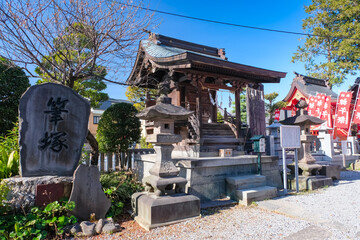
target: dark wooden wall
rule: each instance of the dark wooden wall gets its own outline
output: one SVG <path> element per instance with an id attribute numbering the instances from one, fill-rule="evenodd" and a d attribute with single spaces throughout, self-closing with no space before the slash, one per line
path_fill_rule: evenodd
<path id="1" fill-rule="evenodd" d="M 251 136 L 256 135 L 265 135 L 266 126 L 265 121 L 265 107 L 264 102 L 263 89 L 264 89 L 262 84 L 259 84 L 255 89 L 254 85 L 249 84 L 246 93 L 247 117 L 247 121 L 249 128 L 249 129 Z"/>

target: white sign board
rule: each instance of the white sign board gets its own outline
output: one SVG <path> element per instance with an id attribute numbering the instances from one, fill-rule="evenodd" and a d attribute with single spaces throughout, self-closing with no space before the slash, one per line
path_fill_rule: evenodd
<path id="1" fill-rule="evenodd" d="M 293 126 L 287 125 L 284 125 L 280 126 L 280 143 L 282 148 L 300 148 L 301 144 L 300 137 L 300 126 Z"/>
<path id="2" fill-rule="evenodd" d="M 259 143 L 259 152 L 264 153 L 266 148 L 265 139 L 266 138 L 260 138 Z"/>

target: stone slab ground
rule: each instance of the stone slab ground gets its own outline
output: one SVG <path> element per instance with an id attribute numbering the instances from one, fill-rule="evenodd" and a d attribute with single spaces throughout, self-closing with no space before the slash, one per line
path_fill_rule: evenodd
<path id="1" fill-rule="evenodd" d="M 238 205 L 229 207 L 217 208 L 203 209 L 200 217 L 174 225 L 158 228 L 151 231 L 146 231 L 139 227 L 137 223 L 130 219 L 121 223 L 123 230 L 117 234 L 109 235 L 101 235 L 91 239 L 237 239 L 335 239 L 360 239 L 360 171 L 349 171 L 347 172 L 341 172 L 341 180 L 335 182 L 334 186 L 296 195 L 291 195 L 274 200 L 261 201 L 248 207 Z"/>

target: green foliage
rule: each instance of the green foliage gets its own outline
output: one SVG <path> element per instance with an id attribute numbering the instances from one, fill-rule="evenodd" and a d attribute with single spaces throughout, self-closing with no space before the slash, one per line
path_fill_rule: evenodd
<path id="1" fill-rule="evenodd" d="M 131 195 L 136 192 L 143 191 L 142 183 L 136 181 L 132 176 L 130 172 L 122 172 L 118 171 L 116 172 L 107 173 L 101 175 L 100 180 L 104 191 L 108 198 L 111 200 L 112 204 L 107 214 L 108 217 L 115 217 L 121 214 L 123 210 L 124 204 L 129 204 L 131 201 Z"/>
<path id="2" fill-rule="evenodd" d="M 99 147 L 100 151 L 105 152 L 114 152 L 118 153 L 122 152 L 126 152 L 130 145 L 139 140 L 141 132 L 140 129 L 140 121 L 135 115 L 137 112 L 136 108 L 132 105 L 127 103 L 118 103 L 109 107 L 103 114 L 99 122 L 98 126 L 97 135 L 97 139 L 99 143 Z"/>
<path id="3" fill-rule="evenodd" d="M 272 92 L 274 93 L 267 94 L 263 97 L 269 102 L 265 102 L 265 107 L 267 114 L 268 112 L 269 120 L 269 125 L 273 123 L 274 119 L 274 114 L 276 109 L 281 109 L 285 107 L 286 106 L 286 102 L 280 101 L 274 103 L 275 99 L 278 97 L 278 93 L 276 92 Z"/>
<path id="4" fill-rule="evenodd" d="M 24 72 L 20 67 L 14 66 L 13 67 L 12 63 L 1 57 L 0 58 L 0 120 L 0 136 L 4 136 L 13 126 L 14 122 L 18 121 L 17 120 L 18 114 L 18 109 L 19 101 L 21 96 L 26 90 L 30 86 L 29 81 Z"/>
<path id="5" fill-rule="evenodd" d="M 217 111 L 217 121 L 218 123 L 222 123 L 224 119 L 225 118 L 221 115 L 220 111 Z"/>
<path id="6" fill-rule="evenodd" d="M 299 46 L 297 51 L 292 58 L 292 62 L 299 61 L 304 62 L 309 76 L 327 80 L 330 87 L 334 85 L 340 86 L 348 74 L 354 74 L 359 69 L 360 53 L 359 48 L 360 28 L 360 4 L 354 0 L 312 0 L 312 4 L 304 8 L 306 12 L 310 16 L 303 20 L 303 29 L 308 33 L 315 36 L 308 36 L 302 46 Z"/>
<path id="7" fill-rule="evenodd" d="M 241 122 L 243 123 L 247 123 L 247 119 L 246 102 L 246 91 L 242 91 L 240 94 L 240 110 Z M 236 113 L 235 106 L 235 102 L 232 103 L 233 106 L 232 113 Z"/>
<path id="8" fill-rule="evenodd" d="M 19 215 L 0 215 L 0 239 L 45 239 L 56 235 L 60 236 L 64 234 L 64 227 L 68 225 L 76 223 L 77 219 L 73 216 L 68 216 L 67 211 L 73 210 L 75 206 L 75 202 L 60 202 L 56 201 L 49 204 L 43 209 L 37 207 L 33 207 L 29 213 L 25 215 L 17 214 Z"/>
<path id="9" fill-rule="evenodd" d="M 18 133 L 18 127 L 17 125 L 4 137 L 0 137 L 0 180 L 4 178 L 7 178 L 18 174 L 19 172 L 19 156 Z"/>
<path id="10" fill-rule="evenodd" d="M 139 111 L 142 111 L 145 107 L 145 102 L 147 91 L 150 96 L 155 96 L 159 95 L 158 90 L 154 89 L 142 88 L 133 86 L 129 86 L 126 91 L 125 94 L 126 96 L 130 102 L 134 103 L 134 107 Z"/>
<path id="11" fill-rule="evenodd" d="M 141 137 L 140 142 L 140 148 L 153 148 L 153 145 L 150 143 L 146 142 L 146 137 Z"/>
<path id="12" fill-rule="evenodd" d="M 9 211 L 10 208 L 9 207 L 8 203 L 6 202 L 7 200 L 7 196 L 10 190 L 9 186 L 4 182 L 0 182 L 0 215 L 1 215 Z M 1 231 L 0 233 L 1 235 Z"/>
<path id="13" fill-rule="evenodd" d="M 94 49 L 92 44 L 88 35 L 94 32 L 88 27 L 79 23 L 74 23 L 65 29 L 65 35 L 54 40 L 55 45 L 58 51 L 54 52 L 49 56 L 43 57 L 42 64 L 46 70 L 46 72 L 43 68 L 37 67 L 35 70 L 37 74 L 43 78 L 36 83 L 53 82 L 55 77 L 57 82 L 70 87 L 82 96 L 89 99 L 92 107 L 98 107 L 100 103 L 108 99 L 108 95 L 101 91 L 105 90 L 107 86 L 103 81 L 103 80 L 107 73 L 105 67 L 94 64 L 90 64 L 87 60 Z M 53 60 L 56 64 L 62 66 L 62 68 L 54 68 Z M 82 69 L 76 74 L 72 75 L 74 69 Z"/>

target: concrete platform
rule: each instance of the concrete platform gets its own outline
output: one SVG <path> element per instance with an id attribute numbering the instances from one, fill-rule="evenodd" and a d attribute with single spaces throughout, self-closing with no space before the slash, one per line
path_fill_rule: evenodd
<path id="1" fill-rule="evenodd" d="M 183 221 L 185 221 L 191 218 L 198 217 L 200 214 L 200 199 L 192 195 L 181 194 L 177 194 L 157 197 L 155 194 L 151 193 L 140 192 L 132 195 L 132 204 L 135 216 L 135 219 L 139 224 L 141 226 L 147 230 L 149 230 L 157 227 L 169 225 Z"/>
<path id="2" fill-rule="evenodd" d="M 173 158 L 173 162 L 180 168 L 180 172 L 179 176 L 184 177 L 187 181 L 185 192 L 197 196 L 203 202 L 213 201 L 213 200 L 226 198 L 228 196 L 226 178 L 230 177 L 248 175 L 257 175 L 257 155 L 241 155 L 243 156 L 223 157 L 182 158 Z M 266 185 L 281 188 L 283 186 L 278 164 L 278 157 L 272 156 L 262 156 L 261 160 L 262 170 L 262 176 L 266 177 Z M 141 180 L 148 175 L 148 172 L 155 162 L 155 158 L 151 154 L 147 155 L 140 155 L 135 158 L 135 163 L 136 175 L 140 181 Z"/>
<path id="3" fill-rule="evenodd" d="M 309 190 L 313 190 L 321 188 L 327 186 L 333 186 L 333 182 L 332 178 L 324 176 L 318 176 L 320 175 L 316 176 L 299 176 L 299 190 L 302 191 Z M 289 178 L 289 189 L 295 190 L 296 188 L 296 183 L 295 178 Z"/>

